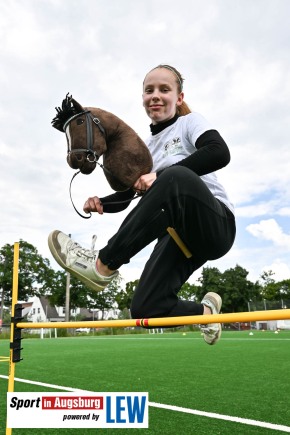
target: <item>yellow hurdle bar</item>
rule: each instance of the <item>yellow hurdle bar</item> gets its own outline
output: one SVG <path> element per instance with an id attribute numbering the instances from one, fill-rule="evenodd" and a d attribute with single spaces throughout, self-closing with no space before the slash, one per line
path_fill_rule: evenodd
<path id="1" fill-rule="evenodd" d="M 22 322 L 15 324 L 19 328 L 35 329 L 46 328 L 79 328 L 83 327 L 96 328 L 120 328 L 141 326 L 142 327 L 169 327 L 196 324 L 223 323 L 252 322 L 257 321 L 281 320 L 290 319 L 290 309 L 281 309 L 279 310 L 258 311 L 210 315 L 186 316 L 162 318 L 137 319 L 119 320 L 80 321 L 64 322 L 44 322 L 34 323 Z"/>
<path id="2" fill-rule="evenodd" d="M 18 300 L 18 285 L 19 253 L 19 242 L 15 242 L 14 245 L 13 273 L 12 301 L 12 306 L 11 315 L 13 319 L 15 312 L 15 306 Z M 14 392 L 15 370 L 15 362 L 13 362 L 13 350 L 14 349 L 10 348 L 9 366 L 8 387 L 8 392 Z M 12 321 L 10 332 L 10 347 L 13 342 L 14 333 L 15 325 Z M 6 435 L 12 435 L 12 428 L 8 428 L 6 424 Z"/>

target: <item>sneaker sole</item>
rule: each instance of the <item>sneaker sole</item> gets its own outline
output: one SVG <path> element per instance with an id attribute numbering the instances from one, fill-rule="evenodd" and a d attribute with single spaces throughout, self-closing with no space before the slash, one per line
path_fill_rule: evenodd
<path id="1" fill-rule="evenodd" d="M 222 333 L 222 329 L 220 323 L 219 326 L 219 331 L 214 341 L 210 342 L 206 341 L 205 336 L 204 334 L 204 338 L 203 336 L 205 342 L 207 343 L 205 344 L 211 345 L 215 345 L 220 339 Z"/>
<path id="2" fill-rule="evenodd" d="M 221 309 L 222 303 L 222 298 L 216 293 L 212 292 L 208 292 L 206 295 L 210 296 L 213 300 L 217 301 L 218 305 L 217 309 L 217 313 L 218 315 Z"/>
<path id="3" fill-rule="evenodd" d="M 59 255 L 55 248 L 54 243 L 56 242 L 58 243 L 56 238 L 60 231 L 54 231 L 49 234 L 48 241 L 48 245 L 52 255 L 57 263 L 65 270 L 85 284 L 88 287 L 93 290 L 98 292 L 102 291 L 105 287 L 98 284 L 92 281 L 88 278 L 84 276 L 80 273 L 72 269 L 65 264 L 63 260 Z"/>
<path id="4" fill-rule="evenodd" d="M 219 314 L 221 309 L 222 303 L 222 298 L 216 293 L 212 292 L 208 292 L 207 295 L 217 302 L 218 306 L 217 307 L 217 314 Z M 215 345 L 220 339 L 222 333 L 222 329 L 221 324 L 217 324 L 219 325 L 219 331 L 214 341 L 210 342 L 208 342 L 205 338 L 205 334 L 203 338 L 207 345 Z"/>

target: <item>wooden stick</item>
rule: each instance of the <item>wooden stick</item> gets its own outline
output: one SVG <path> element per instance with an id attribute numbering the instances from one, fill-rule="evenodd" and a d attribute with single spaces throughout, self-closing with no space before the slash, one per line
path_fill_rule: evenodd
<path id="1" fill-rule="evenodd" d="M 167 231 L 170 235 L 181 250 L 186 257 L 187 258 L 191 258 L 192 256 L 192 254 L 181 239 L 174 228 L 168 226 Z"/>

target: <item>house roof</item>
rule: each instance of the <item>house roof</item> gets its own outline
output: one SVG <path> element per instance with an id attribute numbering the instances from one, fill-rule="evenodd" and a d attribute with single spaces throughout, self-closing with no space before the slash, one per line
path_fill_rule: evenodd
<path id="1" fill-rule="evenodd" d="M 80 308 L 80 313 L 79 313 L 82 318 L 83 321 L 89 321 L 93 320 L 93 316 L 92 312 L 88 309 L 84 308 Z"/>
<path id="2" fill-rule="evenodd" d="M 31 308 L 33 303 L 31 302 L 21 302 L 22 308 L 22 316 L 25 317 L 29 312 Z"/>
<path id="3" fill-rule="evenodd" d="M 46 297 L 42 296 L 40 296 L 39 299 L 47 318 L 50 319 L 54 318 L 58 318 L 59 316 L 55 307 L 50 305 L 49 302 L 49 301 Z"/>

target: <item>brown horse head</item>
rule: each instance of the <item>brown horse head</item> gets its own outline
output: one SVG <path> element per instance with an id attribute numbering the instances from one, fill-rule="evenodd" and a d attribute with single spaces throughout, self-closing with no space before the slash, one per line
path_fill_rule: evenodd
<path id="1" fill-rule="evenodd" d="M 142 175 L 150 172 L 152 168 L 152 159 L 147 147 L 134 130 L 113 114 L 97 108 L 84 108 L 68 94 L 62 103 L 62 107 L 56 108 L 57 115 L 52 122 L 53 127 L 66 134 L 68 148 L 67 161 L 70 166 L 74 169 L 78 169 L 85 174 L 90 174 L 95 168 L 99 158 L 103 155 L 103 167 L 105 175 L 112 189 L 119 191 L 125 190 L 133 186 L 136 180 Z"/>

